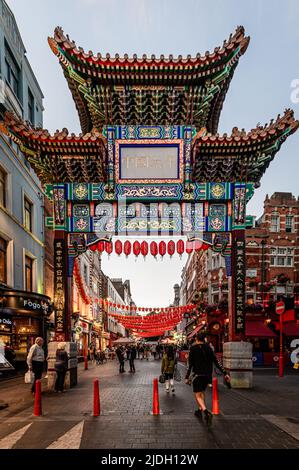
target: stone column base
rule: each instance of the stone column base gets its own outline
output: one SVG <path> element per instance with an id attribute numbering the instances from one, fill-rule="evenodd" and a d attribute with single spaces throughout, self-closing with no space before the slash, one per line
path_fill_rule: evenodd
<path id="1" fill-rule="evenodd" d="M 76 343 L 72 342 L 66 342 L 66 347 L 65 349 L 69 357 L 68 370 L 65 379 L 65 388 L 67 389 L 77 385 L 77 347 Z M 48 369 L 47 373 L 48 377 L 48 391 L 54 391 L 56 378 L 56 374 L 54 366 L 55 364 L 57 347 L 60 342 L 48 342 Z"/>
<path id="2" fill-rule="evenodd" d="M 231 379 L 231 384 L 232 388 L 248 388 L 248 389 L 253 387 L 253 373 L 252 350 L 252 344 L 248 342 L 238 341 L 240 342 L 230 342 L 224 343 L 223 348 L 223 365 L 226 370 L 230 373 Z"/>

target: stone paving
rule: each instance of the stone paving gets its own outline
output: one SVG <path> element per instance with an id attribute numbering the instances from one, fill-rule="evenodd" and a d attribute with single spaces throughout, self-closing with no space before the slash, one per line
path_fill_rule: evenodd
<path id="1" fill-rule="evenodd" d="M 78 386 L 61 395 L 47 393 L 43 393 L 43 417 L 33 417 L 33 400 L 28 387 L 20 378 L 0 383 L 0 400 L 9 401 L 9 407 L 0 411 L 0 448 L 28 449 L 32 448 L 43 449 L 47 448 L 116 449 L 132 448 L 165 449 L 299 449 L 299 434 L 298 375 L 292 374 L 279 379 L 275 371 L 269 372 L 260 371 L 255 373 L 254 390 L 227 390 L 219 378 L 220 416 L 214 416 L 213 425 L 210 430 L 194 416 L 195 405 L 191 388 L 183 382 L 176 383 L 176 391 L 174 396 L 166 394 L 163 386 L 159 384 L 160 406 L 163 414 L 159 416 L 150 416 L 152 397 L 152 380 L 160 374 L 160 361 L 146 361 L 136 360 L 136 374 L 118 374 L 118 366 L 115 361 L 99 366 L 91 365 L 88 371 L 84 371 L 80 365 Z M 100 378 L 101 417 L 92 418 L 93 378 Z M 211 388 L 207 393 L 208 406 L 211 407 Z M 181 376 L 185 375 L 185 366 L 180 364 Z"/>

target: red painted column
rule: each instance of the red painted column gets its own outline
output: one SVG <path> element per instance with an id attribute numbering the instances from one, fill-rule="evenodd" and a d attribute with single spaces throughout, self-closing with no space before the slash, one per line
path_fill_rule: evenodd
<path id="1" fill-rule="evenodd" d="M 160 414 L 159 397 L 158 380 L 159 379 L 155 378 L 153 380 L 153 402 L 152 411 L 152 415 L 158 415 Z"/>
<path id="2" fill-rule="evenodd" d="M 35 391 L 34 410 L 34 416 L 41 416 L 42 414 L 42 410 L 41 391 L 41 382 L 40 380 L 36 380 L 35 387 Z"/>
<path id="3" fill-rule="evenodd" d="M 93 383 L 94 383 L 94 403 L 93 416 L 98 417 L 96 416 L 100 416 L 100 403 L 99 384 L 99 380 L 97 379 L 95 379 Z"/>

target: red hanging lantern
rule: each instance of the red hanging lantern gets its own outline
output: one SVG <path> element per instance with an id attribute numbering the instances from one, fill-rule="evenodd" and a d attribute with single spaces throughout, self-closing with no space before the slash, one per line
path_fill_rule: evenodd
<path id="1" fill-rule="evenodd" d="M 119 256 L 122 254 L 123 249 L 122 242 L 119 240 L 118 239 L 115 243 L 114 247 L 115 249 L 116 254 Z"/>
<path id="2" fill-rule="evenodd" d="M 205 252 L 206 251 L 209 249 L 209 245 L 204 243 L 203 243 L 202 248 Z"/>
<path id="3" fill-rule="evenodd" d="M 124 247 L 124 252 L 126 256 L 127 256 L 131 254 L 131 248 L 132 250 L 131 243 L 131 242 L 127 240 L 126 242 L 125 240 Z"/>
<path id="4" fill-rule="evenodd" d="M 150 245 L 150 251 L 152 256 L 156 257 L 158 253 L 158 246 L 156 242 L 154 241 L 152 241 Z"/>
<path id="5" fill-rule="evenodd" d="M 149 250 L 148 243 L 147 241 L 143 241 L 141 244 L 141 253 L 144 257 L 147 256 Z"/>
<path id="6" fill-rule="evenodd" d="M 97 248 L 100 253 L 103 253 L 105 250 L 105 242 L 103 241 L 99 241 L 97 245 Z"/>
<path id="7" fill-rule="evenodd" d="M 139 256 L 141 249 L 140 243 L 139 241 L 135 241 L 133 244 L 133 252 L 136 257 Z"/>
<path id="8" fill-rule="evenodd" d="M 95 252 L 97 249 L 97 243 L 95 243 L 89 247 L 91 251 Z"/>
<path id="9" fill-rule="evenodd" d="M 177 252 L 181 257 L 184 252 L 184 241 L 180 239 L 179 241 L 178 239 L 177 246 Z"/>
<path id="10" fill-rule="evenodd" d="M 170 242 L 169 240 L 167 247 L 167 251 L 170 257 L 172 257 L 174 255 L 175 251 L 175 243 L 172 239 Z"/>
<path id="11" fill-rule="evenodd" d="M 187 254 L 191 254 L 193 251 L 193 242 L 189 241 L 187 241 L 186 244 L 186 252 Z"/>
<path id="12" fill-rule="evenodd" d="M 159 244 L 159 253 L 162 258 L 166 253 L 166 243 L 163 241 L 162 240 Z"/>
<path id="13" fill-rule="evenodd" d="M 108 254 L 109 256 L 113 251 L 113 246 L 112 242 L 105 242 L 105 250 Z"/>

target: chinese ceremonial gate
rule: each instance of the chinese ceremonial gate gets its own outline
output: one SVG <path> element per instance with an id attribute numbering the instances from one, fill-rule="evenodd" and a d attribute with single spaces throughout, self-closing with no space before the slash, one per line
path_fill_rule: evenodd
<path id="1" fill-rule="evenodd" d="M 193 58 L 138 57 L 103 56 L 85 52 L 66 37 L 60 28 L 56 28 L 54 37 L 49 39 L 49 45 L 59 60 L 77 108 L 82 130 L 80 135 L 69 134 L 65 129 L 52 135 L 45 129 L 35 129 L 11 113 L 7 113 L 0 129 L 18 144 L 44 185 L 47 197 L 53 201 L 53 215 L 45 223 L 55 231 L 55 316 L 57 340 L 70 340 L 71 331 L 72 285 L 73 262 L 75 258 L 102 237 L 125 235 L 185 236 L 202 239 L 225 256 L 227 273 L 231 280 L 229 309 L 230 341 L 236 343 L 241 340 L 245 332 L 245 229 L 253 222 L 246 214 L 246 206 L 265 171 L 287 137 L 299 127 L 291 109 L 264 126 L 259 126 L 247 133 L 235 127 L 230 135 L 217 133 L 221 109 L 231 80 L 240 58 L 246 51 L 249 40 L 240 26 L 221 47 L 203 56 L 198 54 Z M 234 352 L 234 347 L 228 342 L 227 367 L 236 372 L 236 383 L 242 380 L 240 366 L 234 366 L 234 356 L 249 358 L 247 350 Z"/>

